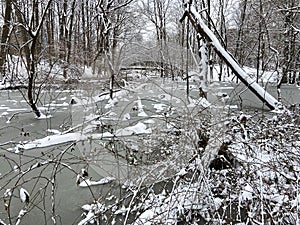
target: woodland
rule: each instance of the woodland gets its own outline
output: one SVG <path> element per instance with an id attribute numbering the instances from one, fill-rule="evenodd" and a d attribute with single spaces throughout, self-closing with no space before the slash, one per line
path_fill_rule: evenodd
<path id="1" fill-rule="evenodd" d="M 169 224 L 289 224 L 300 225 L 300 4 L 299 0 L 67 0 L 1 0 L 0 21 L 0 225 L 39 224 L 130 224 L 134 225 Z"/>

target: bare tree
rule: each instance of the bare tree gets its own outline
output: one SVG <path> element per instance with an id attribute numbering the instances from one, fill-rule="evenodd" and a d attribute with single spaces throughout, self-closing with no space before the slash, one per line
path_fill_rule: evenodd
<path id="1" fill-rule="evenodd" d="M 41 117 L 41 113 L 37 106 L 37 102 L 39 97 L 40 89 L 36 89 L 36 84 L 35 82 L 38 75 L 37 72 L 38 57 L 37 56 L 38 51 L 39 39 L 42 27 L 49 8 L 53 0 L 48 0 L 45 6 L 39 16 L 39 10 L 35 9 L 30 11 L 27 6 L 26 11 L 22 11 L 22 5 L 14 0 L 13 4 L 17 17 L 19 23 L 15 30 L 16 33 L 18 28 L 21 30 L 21 36 L 18 41 L 19 41 L 20 45 L 20 54 L 24 53 L 25 57 L 24 61 L 27 71 L 27 83 L 28 81 L 27 96 L 23 98 L 25 98 L 32 110 L 37 117 Z M 33 1 L 33 6 L 38 8 L 36 1 Z M 17 39 L 18 39 L 18 35 L 16 35 Z"/>
<path id="2" fill-rule="evenodd" d="M 5 72 L 5 64 L 7 55 L 8 47 L 8 43 L 10 35 L 9 34 L 10 29 L 11 25 L 11 21 L 12 5 L 12 0 L 6 0 L 5 3 L 4 22 L 2 29 L 1 43 L 0 48 L 0 79 L 3 78 L 4 78 Z"/>
<path id="3" fill-rule="evenodd" d="M 127 19 L 126 10 L 123 11 L 124 8 L 128 7 L 133 0 L 125 0 L 117 3 L 113 1 L 101 1 L 98 5 L 98 12 L 97 16 L 99 21 L 98 25 L 100 28 L 99 38 L 97 43 L 98 49 L 97 48 L 96 59 L 101 55 L 105 58 L 110 78 L 110 87 L 109 85 L 110 93 L 110 98 L 113 98 L 113 87 L 114 89 L 116 75 L 117 75 L 120 68 L 118 67 L 120 66 L 118 60 L 116 60 L 116 53 L 123 28 L 126 23 Z"/>
<path id="4" fill-rule="evenodd" d="M 159 0 L 149 0 L 145 1 L 141 1 L 141 10 L 142 12 L 154 26 L 155 27 L 156 37 L 158 49 L 158 53 L 160 60 L 161 73 L 161 77 L 164 77 L 164 63 L 166 63 L 167 47 L 167 26 L 170 7 L 171 2 L 169 0 L 165 1 Z"/>
<path id="5" fill-rule="evenodd" d="M 73 32 L 76 3 L 77 2 L 75 0 L 71 1 L 65 0 L 62 2 L 58 1 L 57 4 L 59 20 L 59 58 L 62 62 L 63 68 L 63 76 L 66 82 L 67 80 L 68 82 L 68 77 L 67 70 L 70 63 L 72 47 L 73 42 L 72 41 L 74 30 Z"/>
<path id="6" fill-rule="evenodd" d="M 231 49 L 232 47 L 232 43 L 236 43 L 233 49 L 234 54 L 239 60 L 243 64 L 257 68 L 256 76 L 258 81 L 264 71 L 269 69 L 276 70 L 277 61 L 279 60 L 279 66 L 282 71 L 282 78 L 281 82 L 289 82 L 293 83 L 295 80 L 295 76 L 299 66 L 296 62 L 299 54 L 299 42 L 297 42 L 299 35 L 297 24 L 299 21 L 299 7 L 295 0 L 285 1 L 266 1 L 250 2 L 246 0 L 241 2 L 241 10 L 237 24 L 236 30 L 231 29 L 231 33 L 236 33 L 235 39 L 229 41 Z M 257 52 L 256 56 L 252 53 L 255 51 Z M 228 38 L 232 38 L 231 34 Z"/>
<path id="7" fill-rule="evenodd" d="M 279 6 L 284 18 L 284 37 L 283 44 L 284 42 L 283 53 L 283 60 L 282 69 L 283 73 L 282 82 L 287 83 L 295 83 L 296 75 L 296 69 L 299 69 L 299 63 L 297 66 L 297 62 L 299 57 L 299 51 L 300 46 L 299 39 L 300 35 L 299 34 L 299 25 L 297 29 L 297 26 L 300 21 L 300 14 L 299 1 L 297 6 L 297 1 L 293 0 L 287 0 L 283 4 Z"/>

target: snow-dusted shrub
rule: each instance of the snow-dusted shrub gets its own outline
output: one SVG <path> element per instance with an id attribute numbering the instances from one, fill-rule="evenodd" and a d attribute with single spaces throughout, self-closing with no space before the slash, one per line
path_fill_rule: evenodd
<path id="1" fill-rule="evenodd" d="M 226 139 L 228 143 L 228 151 L 235 160 L 229 168 L 223 168 L 219 170 L 211 169 L 207 171 L 199 171 L 199 166 L 200 158 L 194 157 L 192 161 L 186 161 L 181 164 L 183 167 L 161 182 L 159 187 L 149 184 L 143 187 L 143 180 L 139 179 L 140 185 L 132 186 L 126 190 L 128 194 L 123 200 L 123 216 L 118 214 L 121 221 L 125 220 L 131 224 L 226 224 L 230 223 L 237 224 L 299 224 L 300 194 L 299 189 L 300 167 L 300 148 L 299 115 L 288 111 L 277 114 L 259 114 L 243 115 L 234 112 L 226 123 Z M 178 142 L 174 146 L 179 147 Z M 168 183 L 164 187 L 163 182 Z"/>

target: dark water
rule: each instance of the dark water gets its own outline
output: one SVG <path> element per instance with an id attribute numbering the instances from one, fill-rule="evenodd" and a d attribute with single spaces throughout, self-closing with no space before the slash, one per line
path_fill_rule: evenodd
<path id="1" fill-rule="evenodd" d="M 85 91 L 60 91 L 55 90 L 44 92 L 39 104 L 44 114 L 50 113 L 52 117 L 45 119 L 36 119 L 29 109 L 19 91 L 0 92 L 0 203 L 0 219 L 7 223 L 16 224 L 18 214 L 21 209 L 25 209 L 29 212 L 23 216 L 21 224 L 53 224 L 51 217 L 53 214 L 58 224 L 77 224 L 80 220 L 80 216 L 82 213 L 81 206 L 91 202 L 102 194 L 105 196 L 112 192 L 116 193 L 117 189 L 114 182 L 106 185 L 94 186 L 90 188 L 83 188 L 76 185 L 76 179 L 82 168 L 86 168 L 93 179 L 98 180 L 108 175 L 108 173 L 99 174 L 102 170 L 94 166 L 90 166 L 90 162 L 83 156 L 83 149 L 91 149 L 89 141 L 79 142 L 74 146 L 70 143 L 62 144 L 50 147 L 17 152 L 11 150 L 18 142 L 23 141 L 24 142 L 44 137 L 51 134 L 50 129 L 62 131 L 66 130 L 73 126 L 84 122 L 86 116 L 93 112 L 93 107 L 88 103 L 76 106 L 72 106 L 68 104 L 73 97 L 91 96 L 92 93 Z M 19 196 L 19 191 L 21 187 L 25 188 L 31 195 L 29 204 L 21 203 Z M 105 152 L 103 155 L 112 166 L 112 161 L 116 161 L 110 153 Z M 3 198 L 4 194 L 7 189 L 11 189 L 12 193 L 12 198 Z M 42 165 L 37 168 L 30 169 L 39 162 Z M 9 204 L 9 211 L 5 210 L 4 203 Z M 81 132 L 78 128 L 75 132 Z M 53 187 L 51 181 L 55 183 Z M 111 169 L 104 168 L 106 171 Z M 54 201 L 51 200 L 54 195 Z M 55 211 L 51 212 L 54 207 Z M 11 221 L 6 218 L 10 217 Z M 65 151 L 64 155 L 61 151 Z"/>
<path id="2" fill-rule="evenodd" d="M 262 103 L 244 84 L 240 83 L 241 84 L 223 83 L 216 83 L 214 87 L 219 89 L 220 94 L 225 93 L 230 97 L 226 99 L 225 102 L 228 105 L 235 105 L 241 110 L 245 109 L 266 110 L 270 109 Z M 288 107 L 294 104 L 300 104 L 300 87 L 293 85 L 282 85 L 281 90 L 282 103 Z M 277 88 L 273 85 L 267 85 L 267 91 L 274 97 L 278 100 Z M 215 97 L 209 95 L 208 99 L 212 102 L 215 101 Z"/>
<path id="3" fill-rule="evenodd" d="M 104 150 L 96 153 L 102 161 L 96 162 L 85 156 L 90 154 L 92 149 L 101 149 L 100 143 L 89 141 L 79 142 L 71 147 L 69 143 L 41 149 L 37 149 L 16 153 L 7 149 L 14 147 L 16 142 L 38 139 L 51 134 L 50 129 L 62 131 L 66 130 L 85 121 L 87 116 L 98 111 L 93 102 L 87 102 L 73 106 L 69 104 L 72 98 L 87 99 L 91 96 L 95 96 L 98 90 L 49 90 L 44 92 L 39 103 L 44 114 L 50 113 L 53 117 L 39 121 L 31 114 L 19 91 L 0 91 L 0 153 L 1 157 L 0 172 L 0 219 L 8 223 L 4 202 L 3 194 L 9 188 L 13 190 L 13 196 L 9 202 L 12 224 L 16 223 L 18 212 L 24 207 L 30 212 L 22 218 L 21 224 L 52 224 L 51 217 L 53 213 L 58 224 L 77 224 L 80 220 L 81 206 L 98 198 L 104 199 L 113 194 L 116 195 L 121 194 L 122 190 L 118 184 L 119 180 L 129 175 L 127 163 L 123 160 Z M 235 106 L 239 109 L 267 110 L 267 108 L 243 84 L 222 84 L 215 84 L 214 88 L 218 88 L 218 92 L 227 94 L 226 104 Z M 117 181 L 106 185 L 94 186 L 90 188 L 81 188 L 76 185 L 76 177 L 82 168 L 88 168 L 89 174 L 95 181 L 107 176 L 117 177 Z M 281 89 L 283 103 L 287 105 L 300 104 L 300 87 L 283 85 Z M 37 205 L 30 204 L 27 206 L 19 200 L 19 189 L 22 187 L 34 194 L 32 201 Z M 50 159 L 55 161 L 25 174 L 20 173 L 20 170 L 25 171 L 38 162 L 44 162 Z M 55 179 L 55 212 L 52 212 L 51 197 L 52 188 L 51 179 Z M 273 96 L 277 98 L 277 89 L 269 85 L 268 89 Z M 216 101 L 216 97 L 208 96 L 210 102 Z M 198 91 L 192 90 L 191 94 L 197 96 Z M 153 104 L 152 100 L 144 101 L 145 104 Z M 66 149 L 64 156 L 59 155 Z M 141 99 L 147 99 L 145 94 Z"/>

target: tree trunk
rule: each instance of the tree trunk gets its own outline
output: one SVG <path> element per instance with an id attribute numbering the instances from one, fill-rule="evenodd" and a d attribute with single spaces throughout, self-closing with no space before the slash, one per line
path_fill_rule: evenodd
<path id="1" fill-rule="evenodd" d="M 53 57 L 54 55 L 54 29 L 53 18 L 52 11 L 50 8 L 48 14 L 47 12 L 46 23 L 47 44 L 48 52 L 48 56 L 51 62 L 52 55 Z"/>
<path id="2" fill-rule="evenodd" d="M 34 113 L 38 118 L 41 116 L 41 113 L 37 107 L 36 102 L 36 98 L 34 93 L 35 89 L 34 80 L 36 71 L 35 70 L 35 55 L 34 53 L 35 49 L 33 48 L 31 48 L 31 56 L 30 69 L 28 79 L 28 86 L 27 93 L 28 101 L 29 105 Z"/>
<path id="3" fill-rule="evenodd" d="M 28 41 L 28 36 L 29 36 L 26 30 L 21 25 L 20 27 L 20 32 L 21 46 L 22 46 L 20 50 L 20 56 L 25 55 L 26 65 L 26 69 L 29 74 L 30 60 L 30 49 L 28 45 L 29 45 Z M 23 16 L 19 10 L 16 10 L 16 14 L 17 20 L 20 24 L 24 24 Z M 26 43 L 28 44 L 25 44 Z"/>
<path id="4" fill-rule="evenodd" d="M 262 39 L 263 35 L 262 32 L 263 14 L 262 0 L 260 0 L 259 3 L 259 22 L 258 45 L 257 51 L 256 64 L 256 82 L 258 82 L 259 81 L 260 73 L 259 73 L 261 65 L 261 56 L 262 56 L 261 52 L 262 48 L 261 49 L 262 43 Z"/>
<path id="5" fill-rule="evenodd" d="M 67 64 L 65 60 L 66 60 L 67 50 L 67 40 L 68 36 L 67 23 L 67 12 L 68 0 L 64 0 L 63 3 L 63 11 L 61 19 L 60 30 L 60 38 L 61 46 L 60 57 L 63 61 L 64 59 L 64 64 Z M 63 76 L 66 81 L 68 77 L 66 67 L 69 65 L 64 65 L 63 68 Z"/>
<path id="6" fill-rule="evenodd" d="M 212 31 L 207 27 L 199 14 L 195 8 L 191 5 L 186 5 L 186 10 L 183 18 L 187 16 L 198 33 L 202 35 L 207 41 L 211 43 L 219 57 L 223 59 L 224 61 L 231 69 L 235 74 L 254 94 L 264 103 L 271 109 L 275 109 L 278 102 L 274 97 L 267 92 L 250 77 L 239 65 L 235 60 L 222 46 Z"/>
<path id="7" fill-rule="evenodd" d="M 68 36 L 67 45 L 66 45 L 67 47 L 66 52 L 67 50 L 66 58 L 66 60 L 65 58 L 67 64 L 71 63 L 70 62 L 71 54 L 72 45 L 71 42 L 72 44 L 73 27 L 73 23 L 75 10 L 75 6 L 76 0 L 73 0 L 71 8 L 71 13 L 70 17 L 69 26 Z M 66 79 L 67 75 L 67 73 L 65 76 Z"/>
<path id="8" fill-rule="evenodd" d="M 82 47 L 84 62 L 84 66 L 88 65 L 87 64 L 87 60 L 86 53 L 87 48 L 86 31 L 86 26 L 85 9 L 85 1 L 83 0 L 81 0 L 81 18 L 83 34 L 82 35 Z"/>
<path id="9" fill-rule="evenodd" d="M 24 50 L 26 61 L 27 70 L 28 78 L 27 101 L 32 110 L 37 117 L 41 117 L 41 113 L 37 107 L 37 102 L 39 93 L 36 93 L 35 85 L 36 71 L 36 53 L 37 49 L 38 41 L 42 27 L 44 21 L 46 16 L 52 0 L 49 0 L 46 6 L 42 15 L 36 23 L 37 24 L 26 24 L 19 9 L 16 9 L 17 18 L 19 23 L 25 27 L 28 27 L 28 29 L 24 29 L 23 26 L 20 26 L 21 30 L 21 36 L 23 48 L 21 51 Z M 35 9 L 32 13 L 33 13 L 32 18 L 36 18 L 37 15 L 33 14 L 38 13 Z"/>
<path id="10" fill-rule="evenodd" d="M 292 65 L 295 55 L 295 43 L 294 39 L 295 35 L 294 34 L 293 23 L 295 18 L 294 17 L 294 13 L 288 9 L 292 9 L 294 6 L 294 1 L 287 1 L 286 6 L 288 10 L 284 11 L 284 19 L 285 17 L 284 24 L 285 31 L 284 36 L 284 46 L 283 55 L 284 53 L 283 72 L 282 83 L 291 83 Z"/>
<path id="11" fill-rule="evenodd" d="M 12 1 L 10 0 L 6 0 L 5 3 L 6 3 L 4 19 L 4 23 L 2 28 L 2 32 L 0 50 L 0 79 L 1 81 L 3 77 L 4 79 L 5 73 L 5 65 L 7 53 L 8 45 L 7 47 L 9 36 L 9 32 L 11 16 L 12 6 Z"/>
<path id="12" fill-rule="evenodd" d="M 243 0 L 242 4 L 241 19 L 240 23 L 238 27 L 238 31 L 236 44 L 235 48 L 234 57 L 238 59 L 239 62 L 242 62 L 242 66 L 243 64 L 243 63 L 241 51 L 240 47 L 241 43 L 241 39 L 242 39 L 244 23 L 246 17 L 247 1 L 248 0 Z"/>

